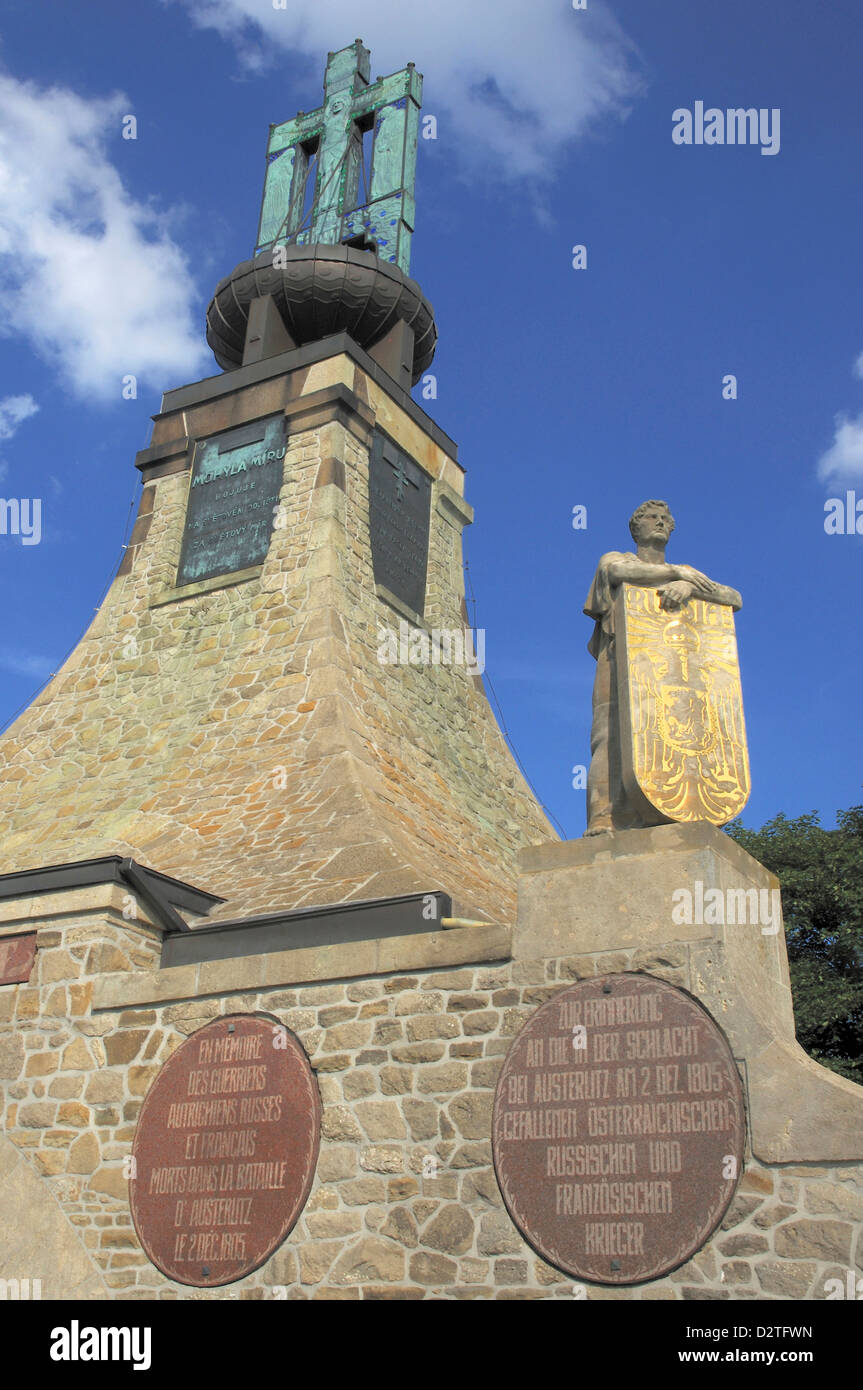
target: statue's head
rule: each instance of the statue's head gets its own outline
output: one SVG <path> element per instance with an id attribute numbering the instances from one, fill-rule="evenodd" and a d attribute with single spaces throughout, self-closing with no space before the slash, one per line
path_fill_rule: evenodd
<path id="1" fill-rule="evenodd" d="M 636 544 L 661 539 L 665 544 L 676 525 L 666 502 L 654 498 L 642 503 L 631 516 L 629 522 L 630 533 Z"/>

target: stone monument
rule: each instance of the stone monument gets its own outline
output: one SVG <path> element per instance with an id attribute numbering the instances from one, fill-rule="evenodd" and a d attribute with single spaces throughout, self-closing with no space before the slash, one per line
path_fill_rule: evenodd
<path id="1" fill-rule="evenodd" d="M 270 129 L 257 253 L 219 284 L 207 311 L 207 336 L 223 373 L 166 393 L 149 446 L 136 458 L 143 484 L 137 519 L 120 572 L 84 639 L 57 675 L 6 735 L 0 769 L 0 872 L 113 854 L 148 863 L 183 882 L 231 884 L 213 919 L 442 891 L 463 920 L 501 921 L 514 911 L 518 851 L 554 833 L 508 752 L 467 649 L 461 533 L 472 520 L 455 443 L 409 396 L 412 383 L 431 361 L 437 337 L 432 307 L 409 274 L 421 77 L 412 66 L 371 83 L 368 52 L 359 39 L 327 59 L 322 107 Z M 439 639 L 437 663 L 412 661 L 410 637 Z M 383 664 L 378 653 L 404 625 L 409 640 L 393 643 L 399 659 Z"/>
<path id="2" fill-rule="evenodd" d="M 745 748 L 730 617 L 740 598 L 685 567 L 663 568 L 668 515 L 653 502 L 637 523 L 640 556 L 604 557 L 593 593 L 606 691 L 630 721 L 607 719 L 609 753 L 597 752 L 597 835 L 560 844 L 511 757 L 467 653 L 460 536 L 472 517 L 455 444 L 409 395 L 435 350 L 434 313 L 409 271 L 420 76 L 412 67 L 374 82 L 360 41 L 328 57 L 323 106 L 271 130 L 257 252 L 217 287 L 206 321 L 221 375 L 169 390 L 137 465 L 144 481 L 138 516 L 121 568 L 82 642 L 0 743 L 0 1282 L 18 1298 L 40 1283 L 43 1299 L 638 1299 L 819 1298 L 863 1261 L 863 1092 L 810 1060 L 796 1044 L 780 915 L 757 917 L 777 883 L 717 827 L 745 786 Z M 613 792 L 611 734 L 625 745 Z M 681 915 L 674 903 L 691 888 L 694 910 Z"/>

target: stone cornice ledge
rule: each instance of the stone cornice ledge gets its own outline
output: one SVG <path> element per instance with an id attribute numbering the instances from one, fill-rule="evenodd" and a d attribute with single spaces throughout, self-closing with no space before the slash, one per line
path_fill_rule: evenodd
<path id="1" fill-rule="evenodd" d="M 467 525 L 472 524 L 474 519 L 474 510 L 451 486 L 442 480 L 438 480 L 436 485 L 437 491 L 435 502 L 436 510 L 452 525 L 461 530 Z"/>
<path id="2" fill-rule="evenodd" d="M 92 1004 L 94 1010 L 113 1010 L 219 994 L 281 988 L 297 985 L 494 961 L 509 960 L 511 952 L 511 928 L 491 925 L 322 946 L 210 961 L 162 970 L 113 974 L 96 981 Z"/>

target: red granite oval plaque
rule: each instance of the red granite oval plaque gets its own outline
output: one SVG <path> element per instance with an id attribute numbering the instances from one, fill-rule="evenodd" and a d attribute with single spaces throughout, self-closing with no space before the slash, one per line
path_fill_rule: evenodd
<path id="1" fill-rule="evenodd" d="M 560 991 L 534 1014 L 514 1039 L 498 1081 L 493 1118 L 493 1155 L 498 1182 L 512 1219 L 535 1250 L 550 1263 L 578 1279 L 601 1284 L 633 1284 L 659 1278 L 685 1262 L 705 1243 L 725 1215 L 743 1165 L 744 1109 L 741 1079 L 724 1035 L 702 1006 L 682 990 L 649 975 L 622 973 L 579 982 Z"/>
<path id="2" fill-rule="evenodd" d="M 320 1141 L 321 1104 L 318 1088 L 305 1052 L 292 1034 L 273 1017 L 243 1014 L 223 1017 L 203 1027 L 181 1044 L 160 1070 L 143 1103 L 134 1139 L 130 1203 L 135 1228 L 148 1258 L 168 1277 L 183 1284 L 210 1287 L 237 1281 L 259 1267 L 285 1239 L 303 1208 L 312 1184 Z"/>

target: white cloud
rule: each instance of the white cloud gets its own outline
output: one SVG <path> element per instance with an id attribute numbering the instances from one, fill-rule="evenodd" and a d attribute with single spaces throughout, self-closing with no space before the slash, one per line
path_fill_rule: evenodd
<path id="1" fill-rule="evenodd" d="M 425 110 L 448 118 L 439 133 L 463 169 L 504 181 L 550 177 L 564 148 L 601 119 L 622 117 L 642 87 L 634 48 L 601 0 L 590 0 L 589 9 L 576 12 L 566 0 L 439 0 L 424 5 L 403 0 L 377 0 L 363 11 L 354 0 L 287 0 L 286 9 L 275 9 L 271 0 L 174 0 L 185 5 L 197 26 L 214 28 L 236 45 L 244 65 L 257 70 L 278 56 L 279 48 L 308 56 L 310 86 L 294 98 L 293 107 L 319 92 L 326 52 L 347 46 L 359 32 L 372 55 L 372 77 L 400 69 L 412 60 L 425 75 Z M 275 120 L 289 119 L 294 113 L 289 99 L 285 111 L 271 113 Z"/>
<path id="2" fill-rule="evenodd" d="M 132 198 L 107 154 L 108 140 L 117 136 L 130 102 L 120 94 L 89 101 L 62 87 L 44 89 L 0 73 L 0 290 L 4 305 L 2 333 L 22 335 L 37 353 L 58 369 L 65 384 L 83 398 L 121 399 L 121 376 L 133 373 L 140 382 L 162 387 L 172 378 L 191 379 L 208 359 L 195 311 L 196 292 L 184 253 L 170 235 L 168 216 Z"/>
<path id="3" fill-rule="evenodd" d="M 8 396 L 0 399 L 0 440 L 7 440 L 13 437 L 21 423 L 39 410 L 39 406 L 30 394 L 23 394 L 15 396 Z"/>
<path id="4" fill-rule="evenodd" d="M 16 648 L 0 647 L 0 668 L 16 675 L 43 679 L 53 674 L 57 667 L 57 663 L 48 658 Z"/>
<path id="5" fill-rule="evenodd" d="M 818 458 L 817 475 L 821 482 L 851 482 L 863 480 L 863 413 L 851 418 L 840 412 L 834 419 L 835 430 L 833 444 Z M 854 363 L 854 374 L 863 380 L 863 352 Z"/>
<path id="6" fill-rule="evenodd" d="M 836 417 L 834 442 L 818 461 L 818 478 L 823 482 L 863 480 L 863 413 L 851 419 L 843 414 Z"/>

